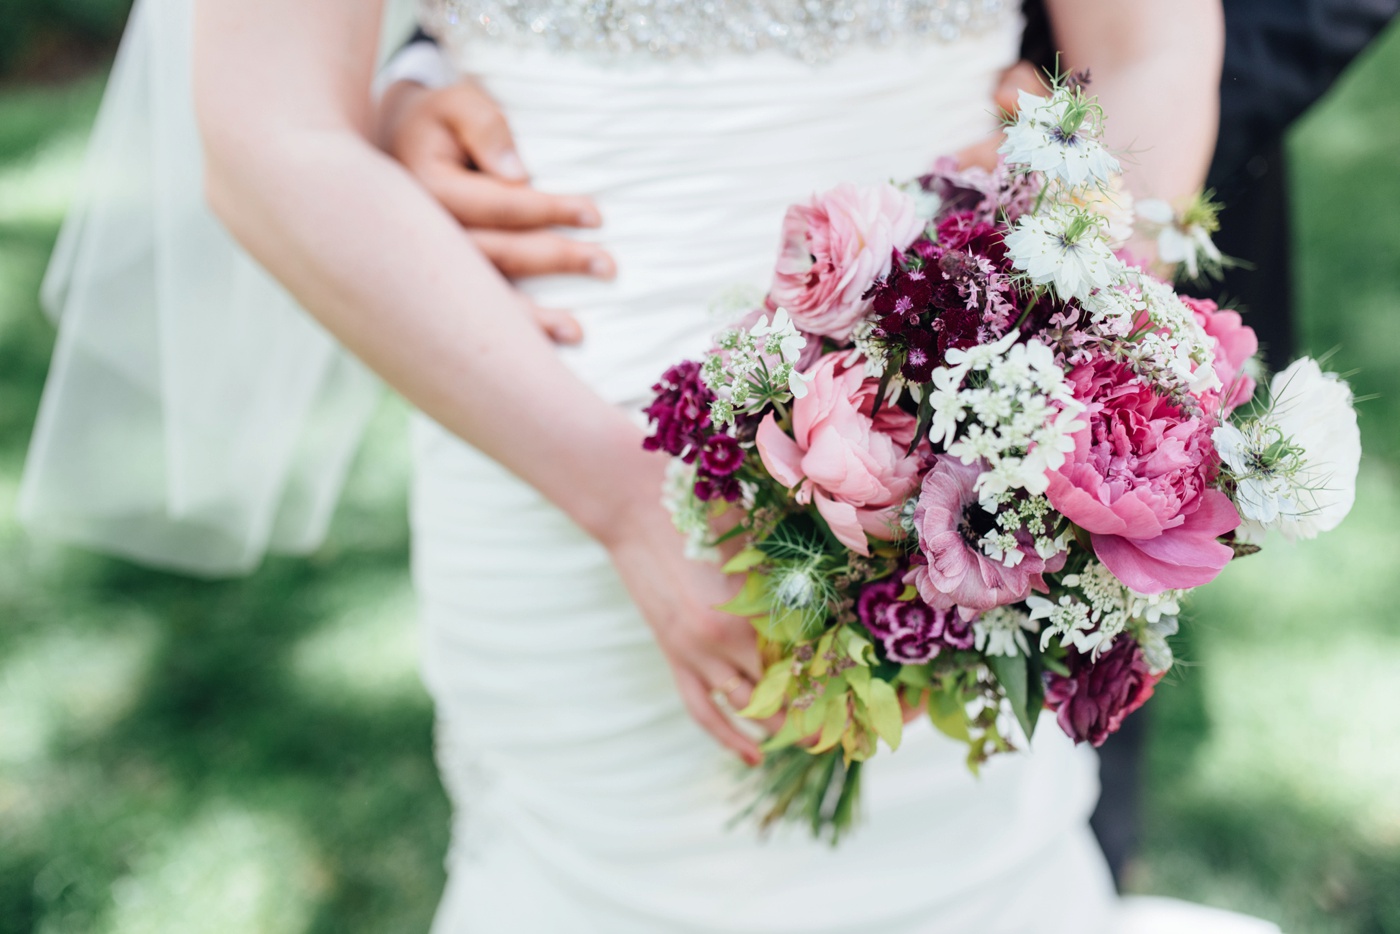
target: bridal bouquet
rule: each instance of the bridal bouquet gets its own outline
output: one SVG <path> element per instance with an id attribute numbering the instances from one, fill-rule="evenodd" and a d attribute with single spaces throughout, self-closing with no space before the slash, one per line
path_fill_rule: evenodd
<path id="1" fill-rule="evenodd" d="M 764 824 L 789 816 L 835 838 L 851 824 L 858 803 L 860 767 L 884 743 L 898 748 L 907 715 L 927 715 L 939 730 L 967 744 L 970 767 L 1028 742 L 1044 709 L 1073 740 L 1099 745 L 1149 698 L 1174 659 L 1169 645 L 1185 593 L 1211 581 L 1233 558 L 1253 553 L 1267 531 L 1304 539 L 1335 527 L 1350 510 L 1361 449 L 1348 385 L 1309 358 L 1297 361 L 1258 390 L 1257 338 L 1235 312 L 1179 294 L 1124 251 L 1133 234 L 1155 238 L 1160 256 L 1194 274 L 1223 262 L 1210 242 L 1215 208 L 1203 197 L 1178 213 L 1162 203 L 1133 203 L 1102 140 L 1102 112 L 1079 80 L 1057 80 L 1046 99 L 1024 94 L 995 171 L 959 171 L 950 162 L 906 185 L 840 186 L 788 211 L 771 290 L 700 359 L 671 367 L 656 386 L 647 447 L 674 456 L 667 504 L 698 555 L 728 547 L 727 572 L 747 576 L 739 595 L 720 609 L 753 619 L 767 668 L 743 716 L 762 719 L 781 713 L 752 810 Z M 715 537 L 715 521 L 731 510 L 732 531 Z"/>

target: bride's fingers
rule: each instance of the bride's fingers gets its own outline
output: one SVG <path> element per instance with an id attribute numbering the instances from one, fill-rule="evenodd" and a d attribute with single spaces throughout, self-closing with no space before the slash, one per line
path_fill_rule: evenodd
<path id="1" fill-rule="evenodd" d="M 601 216 L 592 200 L 584 196 L 550 194 L 527 186 L 513 185 L 455 164 L 438 163 L 422 172 L 423 182 L 435 196 L 466 227 L 505 230 L 531 230 L 556 226 L 593 228 L 601 225 Z"/>
<path id="2" fill-rule="evenodd" d="M 762 755 L 756 742 L 742 734 L 718 708 L 707 687 L 693 670 L 677 668 L 675 672 L 679 692 L 687 709 L 700 726 L 722 745 L 732 750 L 751 766 L 762 762 Z"/>
<path id="3" fill-rule="evenodd" d="M 515 279 L 546 275 L 581 275 L 610 280 L 616 273 L 616 264 L 606 250 L 596 245 L 582 243 L 549 231 L 520 232 L 497 230 L 471 230 L 472 239 L 492 263 L 508 278 Z"/>
<path id="4" fill-rule="evenodd" d="M 571 345 L 579 343 L 583 338 L 582 328 L 572 314 L 564 310 L 546 308 L 530 303 L 530 313 L 537 324 L 556 344 Z"/>

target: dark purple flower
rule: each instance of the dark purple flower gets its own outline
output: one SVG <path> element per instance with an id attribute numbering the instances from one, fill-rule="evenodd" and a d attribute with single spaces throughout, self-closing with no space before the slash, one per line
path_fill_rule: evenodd
<path id="1" fill-rule="evenodd" d="M 744 454 L 738 440 L 726 434 L 719 433 L 710 436 L 704 444 L 700 457 L 700 465 L 703 472 L 712 477 L 727 477 L 735 473 L 743 464 Z"/>
<path id="2" fill-rule="evenodd" d="M 1140 707 L 1151 697 L 1160 675 L 1151 674 L 1138 643 L 1125 636 L 1120 636 L 1111 649 L 1094 662 L 1087 656 L 1072 652 L 1068 660 L 1069 678 L 1051 672 L 1046 674 L 1046 706 L 1057 712 L 1057 720 L 1062 730 L 1078 743 L 1088 740 L 1095 747 L 1101 746 L 1110 735 L 1118 730 L 1127 716 Z"/>
<path id="3" fill-rule="evenodd" d="M 697 498 L 705 502 L 721 499 L 731 502 L 737 501 L 741 496 L 742 491 L 738 479 L 732 476 L 726 477 L 710 477 L 702 474 L 695 484 L 694 491 Z"/>
<path id="4" fill-rule="evenodd" d="M 887 660 L 904 664 L 922 664 L 935 658 L 943 648 L 966 649 L 973 645 L 972 623 L 961 620 L 956 609 L 942 610 L 932 608 L 917 597 L 911 600 L 899 600 L 906 587 L 902 571 L 893 576 L 866 586 L 857 597 L 856 612 L 861 623 L 880 644 Z"/>
<path id="5" fill-rule="evenodd" d="M 948 612 L 941 636 L 942 642 L 950 648 L 957 650 L 967 650 L 972 648 L 975 642 L 974 624 L 976 617 L 970 620 L 964 620 L 957 611 L 953 610 Z"/>
<path id="6" fill-rule="evenodd" d="M 698 454 L 711 424 L 709 408 L 715 397 L 700 379 L 700 364 L 693 361 L 685 361 L 668 369 L 653 387 L 655 399 L 644 411 L 654 426 L 653 432 L 643 443 L 647 450 L 661 450 L 692 463 Z"/>

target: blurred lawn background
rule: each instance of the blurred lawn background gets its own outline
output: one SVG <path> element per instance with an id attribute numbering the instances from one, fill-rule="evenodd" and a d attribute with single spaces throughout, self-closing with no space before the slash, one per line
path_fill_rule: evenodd
<path id="1" fill-rule="evenodd" d="M 361 456 L 328 545 L 311 560 L 274 559 L 247 581 L 201 583 L 27 540 L 12 518 L 20 471 L 54 336 L 35 299 L 102 88 L 89 63 L 107 52 L 125 0 L 0 0 L 0 74 L 21 74 L 0 85 L 0 932 L 54 934 L 301 934 L 426 930 L 443 878 L 448 811 L 430 756 L 431 710 L 416 676 L 412 598 L 408 580 L 403 410 L 387 403 Z M 1272 547 L 1232 568 L 1194 604 L 1173 683 L 1159 690 L 1150 755 L 1147 847 L 1132 887 L 1245 910 L 1278 921 L 1289 934 L 1400 934 L 1400 391 L 1400 28 L 1393 28 L 1299 127 L 1292 140 L 1303 346 L 1314 355 L 1338 346 L 1333 368 L 1352 372 L 1357 394 L 1379 396 L 1361 406 L 1366 458 L 1355 512 L 1340 531 L 1316 543 Z"/>

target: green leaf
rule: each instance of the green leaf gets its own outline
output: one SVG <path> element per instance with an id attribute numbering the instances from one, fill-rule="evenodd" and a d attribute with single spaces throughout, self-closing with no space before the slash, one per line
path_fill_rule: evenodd
<path id="1" fill-rule="evenodd" d="M 971 742 L 965 706 L 957 692 L 946 690 L 930 691 L 928 703 L 928 713 L 931 721 L 938 730 L 953 739 L 963 742 Z"/>
<path id="2" fill-rule="evenodd" d="M 871 703 L 869 689 L 871 682 L 870 670 L 862 665 L 846 670 L 845 677 L 851 689 L 859 701 L 868 707 Z"/>
<path id="3" fill-rule="evenodd" d="M 759 573 L 750 573 L 743 587 L 737 595 L 729 601 L 715 608 L 719 611 L 745 617 L 762 616 L 771 610 L 771 597 L 769 593 L 767 576 Z"/>
<path id="4" fill-rule="evenodd" d="M 791 645 L 801 641 L 805 632 L 805 626 L 803 614 L 801 610 L 783 608 L 767 618 L 767 625 L 764 632 L 768 638 L 782 643 Z"/>
<path id="5" fill-rule="evenodd" d="M 1044 670 L 1040 655 L 1033 653 L 1028 659 L 1028 691 L 1026 703 L 1026 710 L 1029 727 L 1026 731 L 1027 740 L 1031 739 L 1045 704 L 1045 683 L 1043 675 Z"/>
<path id="6" fill-rule="evenodd" d="M 758 548 L 751 546 L 741 551 L 723 565 L 722 571 L 726 574 L 735 574 L 747 571 L 756 566 L 768 560 L 768 555 Z"/>
<path id="7" fill-rule="evenodd" d="M 746 718 L 763 719 L 774 715 L 780 710 L 793 677 L 791 663 L 787 660 L 780 660 L 769 667 L 764 676 L 755 687 L 749 704 L 739 713 Z"/>
<path id="8" fill-rule="evenodd" d="M 789 717 L 778 731 L 760 746 L 760 750 L 765 753 L 771 752 L 791 746 L 795 743 L 804 738 L 793 718 Z"/>
<path id="9" fill-rule="evenodd" d="M 1002 686 L 1017 718 L 1028 737 L 1034 728 L 1027 714 L 1028 688 L 1027 662 L 1023 655 L 1012 656 L 989 656 L 987 662 Z"/>
<path id="10" fill-rule="evenodd" d="M 871 724 L 875 731 L 893 750 L 898 748 L 902 739 L 903 713 L 895 688 L 884 680 L 873 678 L 869 685 L 870 702 L 868 706 Z"/>
<path id="11" fill-rule="evenodd" d="M 843 690 L 828 703 L 824 717 L 819 741 L 810 751 L 814 754 L 825 752 L 833 748 L 839 741 L 846 728 L 848 720 L 848 694 Z M 828 690 L 828 696 L 836 693 Z"/>

